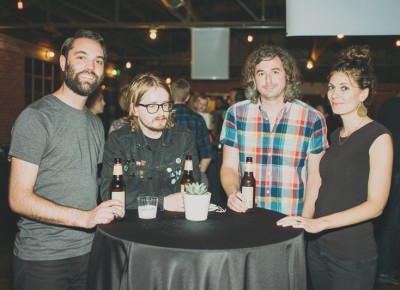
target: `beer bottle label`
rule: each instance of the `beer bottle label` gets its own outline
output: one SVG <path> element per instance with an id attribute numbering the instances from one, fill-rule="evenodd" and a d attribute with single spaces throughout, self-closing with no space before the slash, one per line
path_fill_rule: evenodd
<path id="1" fill-rule="evenodd" d="M 112 191 L 111 195 L 111 199 L 115 200 L 119 200 L 120 201 L 125 205 L 125 191 Z M 125 206 L 120 208 L 124 213 L 125 211 Z"/>
<path id="2" fill-rule="evenodd" d="M 253 208 L 254 204 L 253 206 L 253 187 L 247 187 L 243 186 L 242 189 L 242 193 L 245 197 L 247 206 L 250 208 Z"/>
<path id="3" fill-rule="evenodd" d="M 113 175 L 121 175 L 123 174 L 122 165 L 123 164 L 114 164 L 113 171 Z"/>
<path id="4" fill-rule="evenodd" d="M 185 161 L 184 170 L 190 171 L 188 170 L 192 171 L 193 169 L 193 164 L 192 160 L 187 160 Z"/>

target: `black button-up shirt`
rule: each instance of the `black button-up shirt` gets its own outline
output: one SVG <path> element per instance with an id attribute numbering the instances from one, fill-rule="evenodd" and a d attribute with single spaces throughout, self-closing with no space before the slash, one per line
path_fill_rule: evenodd
<path id="1" fill-rule="evenodd" d="M 192 155 L 195 181 L 201 181 L 198 157 L 192 133 L 186 128 L 177 124 L 172 128 L 164 130 L 159 144 L 154 151 L 140 129 L 133 134 L 130 130 L 130 126 L 127 125 L 111 133 L 108 138 L 105 147 L 103 161 L 101 190 L 100 188 L 102 200 L 108 200 L 110 195 L 109 192 L 112 175 L 114 160 L 117 157 L 121 158 L 124 164 L 124 181 L 126 185 L 126 209 L 137 209 L 137 197 L 148 195 L 159 197 L 159 208 L 163 210 L 163 197 L 180 191 L 180 181 L 183 171 L 185 156 L 189 154 Z"/>

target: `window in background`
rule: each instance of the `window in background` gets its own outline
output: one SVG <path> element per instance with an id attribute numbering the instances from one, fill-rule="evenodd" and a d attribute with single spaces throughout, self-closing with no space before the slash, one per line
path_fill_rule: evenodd
<path id="1" fill-rule="evenodd" d="M 25 106 L 37 100 L 50 93 L 54 92 L 54 89 L 59 87 L 61 84 L 60 73 L 60 69 L 59 65 L 55 63 L 47 62 L 37 59 L 27 57 L 25 60 Z"/>

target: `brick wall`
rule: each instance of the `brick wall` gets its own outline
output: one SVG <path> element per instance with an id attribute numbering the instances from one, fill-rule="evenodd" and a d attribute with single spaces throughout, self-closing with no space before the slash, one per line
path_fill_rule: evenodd
<path id="1" fill-rule="evenodd" d="M 20 113 L 23 109 L 25 104 L 24 97 L 24 71 L 25 59 L 24 52 L 20 50 L 20 46 L 10 38 L 0 35 L 0 144 L 10 144 L 11 135 L 10 133 L 13 124 Z"/>

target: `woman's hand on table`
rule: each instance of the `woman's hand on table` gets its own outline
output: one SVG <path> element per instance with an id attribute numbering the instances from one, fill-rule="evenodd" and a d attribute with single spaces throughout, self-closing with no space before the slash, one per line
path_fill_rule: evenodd
<path id="1" fill-rule="evenodd" d="M 245 197 L 241 192 L 237 191 L 229 195 L 227 203 L 228 207 L 232 210 L 238 212 L 245 213 L 248 208 L 247 204 L 245 202 Z"/>
<path id="2" fill-rule="evenodd" d="M 306 218 L 299 216 L 287 216 L 287 217 L 280 219 L 277 223 L 278 226 L 287 227 L 291 226 L 294 228 L 303 228 L 306 232 L 313 233 L 317 233 L 322 231 L 326 228 L 325 227 L 323 223 L 317 219 L 312 219 Z"/>
<path id="3" fill-rule="evenodd" d="M 164 198 L 164 209 L 170 211 L 184 212 L 184 207 L 183 194 L 180 192 L 176 192 L 178 193 L 171 194 L 165 197 Z"/>

